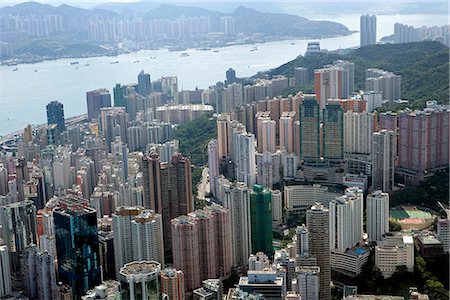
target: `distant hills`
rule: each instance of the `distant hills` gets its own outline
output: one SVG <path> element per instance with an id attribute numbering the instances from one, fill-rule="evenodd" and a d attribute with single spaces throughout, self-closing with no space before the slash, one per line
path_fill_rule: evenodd
<path id="1" fill-rule="evenodd" d="M 301 56 L 274 69 L 269 72 L 269 76 L 280 75 L 293 76 L 294 67 L 308 67 L 310 78 L 312 81 L 314 69 L 321 68 L 324 64 L 329 64 L 338 59 L 344 59 L 355 63 L 355 82 L 356 88 L 363 89 L 365 84 L 365 70 L 368 68 L 379 68 L 402 75 L 402 98 L 409 100 L 413 106 L 423 106 L 425 101 L 430 100 L 436 100 L 440 103 L 448 103 L 449 89 L 449 48 L 438 42 L 425 41 L 413 43 L 376 45 L 359 48 L 344 56 L 333 53 L 320 53 L 316 55 L 305 57 Z"/>
<path id="2" fill-rule="evenodd" d="M 259 33 L 272 37 L 281 37 L 318 38 L 333 36 L 346 35 L 352 33 L 347 27 L 339 23 L 327 21 L 313 21 L 306 18 L 290 14 L 260 12 L 256 10 L 242 6 L 240 6 L 231 13 L 227 13 L 191 6 L 165 4 L 161 4 L 155 7 L 138 3 L 129 5 L 135 8 L 142 8 L 139 12 L 143 19 L 174 19 L 183 16 L 189 17 L 196 16 L 210 16 L 215 23 L 219 22 L 220 17 L 227 15 L 235 17 L 235 31 L 241 33 L 249 35 Z M 112 7 L 115 11 L 101 8 L 97 8 L 90 10 L 76 7 L 64 4 L 56 7 L 48 4 L 43 4 L 36 2 L 26 2 L 12 6 L 8 6 L 0 8 L 0 14 L 7 14 L 23 16 L 33 14 L 37 15 L 54 14 L 62 15 L 65 28 L 72 30 L 81 30 L 86 27 L 87 22 L 92 19 L 102 19 L 107 18 L 122 19 L 129 18 L 133 15 L 135 15 L 134 10 L 127 10 L 127 4 L 108 5 L 106 4 L 99 7 Z M 142 11 L 146 8 L 151 8 L 147 11 Z"/>

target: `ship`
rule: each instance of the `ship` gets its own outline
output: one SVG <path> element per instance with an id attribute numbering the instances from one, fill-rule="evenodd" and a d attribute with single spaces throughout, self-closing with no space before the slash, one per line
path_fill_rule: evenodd
<path id="1" fill-rule="evenodd" d="M 73 62 L 71 62 L 70 65 L 76 65 L 80 63 L 77 61 Z"/>

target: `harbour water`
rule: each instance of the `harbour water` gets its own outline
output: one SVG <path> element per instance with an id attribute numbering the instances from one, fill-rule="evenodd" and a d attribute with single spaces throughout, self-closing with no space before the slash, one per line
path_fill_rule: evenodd
<path id="1" fill-rule="evenodd" d="M 257 44 L 258 51 L 250 51 L 253 45 L 239 45 L 212 49 L 217 51 L 200 51 L 192 49 L 185 50 L 189 54 L 181 56 L 181 52 L 170 52 L 166 49 L 141 51 L 112 57 L 96 57 L 80 59 L 65 59 L 15 66 L 0 66 L 0 135 L 19 130 L 29 123 L 38 124 L 46 122 L 46 104 L 53 100 L 57 100 L 63 103 L 66 117 L 86 113 L 85 92 L 102 87 L 111 90 L 115 84 L 137 82 L 137 75 L 142 69 L 151 74 L 152 80 L 165 76 L 178 76 L 179 89 L 205 88 L 225 79 L 225 71 L 231 67 L 235 69 L 238 77 L 251 76 L 258 72 L 273 68 L 304 54 L 308 40 L 286 40 Z M 447 15 L 425 16 L 382 16 L 379 23 L 379 37 L 393 33 L 393 22 L 402 22 L 416 26 L 447 25 Z M 322 39 L 320 43 L 321 47 L 330 50 L 359 46 L 359 32 L 348 36 Z M 341 22 L 352 30 L 358 30 L 360 16 L 351 15 L 337 18 L 332 20 Z M 320 19 L 333 19 L 322 16 Z M 70 64 L 77 60 L 79 64 Z"/>

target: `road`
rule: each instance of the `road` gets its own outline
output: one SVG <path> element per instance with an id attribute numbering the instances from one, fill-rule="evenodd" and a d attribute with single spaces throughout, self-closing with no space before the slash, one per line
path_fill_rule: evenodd
<path id="1" fill-rule="evenodd" d="M 207 199 L 206 198 L 205 196 L 210 193 L 210 189 L 209 176 L 208 174 L 209 170 L 207 167 L 205 167 L 202 172 L 202 177 L 197 187 L 197 195 L 198 199 L 203 200 Z"/>

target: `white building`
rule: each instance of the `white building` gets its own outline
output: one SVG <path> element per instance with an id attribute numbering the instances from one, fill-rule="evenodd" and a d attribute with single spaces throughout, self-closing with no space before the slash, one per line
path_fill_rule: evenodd
<path id="1" fill-rule="evenodd" d="M 337 197 L 341 195 L 337 193 L 330 192 L 328 188 L 319 184 L 315 184 L 311 185 L 299 185 L 285 186 L 284 193 L 285 201 L 285 205 L 289 214 L 296 214 L 303 213 L 317 202 L 321 201 L 326 207 L 330 201 L 335 199 Z"/>
<path id="2" fill-rule="evenodd" d="M 372 136 L 374 129 L 374 114 L 366 112 L 361 113 L 349 111 L 344 114 L 344 152 L 354 154 L 370 154 L 372 150 Z"/>
<path id="3" fill-rule="evenodd" d="M 12 286 L 10 272 L 10 261 L 9 253 L 8 249 L 6 245 L 2 245 L 1 247 L 0 245 L 0 297 L 4 296 L 12 292 Z"/>
<path id="4" fill-rule="evenodd" d="M 234 134 L 234 149 L 233 154 L 235 166 L 236 177 L 237 181 L 243 182 L 249 186 L 253 186 L 256 182 L 256 172 L 255 149 L 255 138 L 253 134 L 248 133 L 244 132 L 245 133 L 238 133 Z"/>
<path id="5" fill-rule="evenodd" d="M 393 275 L 396 271 L 397 267 L 401 266 L 405 266 L 409 272 L 413 272 L 414 268 L 414 244 L 412 236 L 402 235 L 387 234 L 375 248 L 375 266 L 379 268 L 384 278 L 387 278 Z"/>
<path id="6" fill-rule="evenodd" d="M 366 201 L 366 227 L 369 240 L 377 241 L 381 241 L 383 235 L 389 231 L 389 194 L 381 191 L 377 190 L 367 196 Z"/>
<path id="7" fill-rule="evenodd" d="M 281 191 L 277 190 L 272 190 L 272 221 L 277 224 L 281 224 L 283 217 L 283 206 L 282 195 Z"/>
<path id="8" fill-rule="evenodd" d="M 319 300 L 319 291 L 320 285 L 319 280 L 320 272 L 320 268 L 315 266 L 301 266 L 303 267 L 298 267 L 296 271 L 297 271 L 298 275 L 297 280 L 298 291 L 300 294 L 302 300 Z"/>

